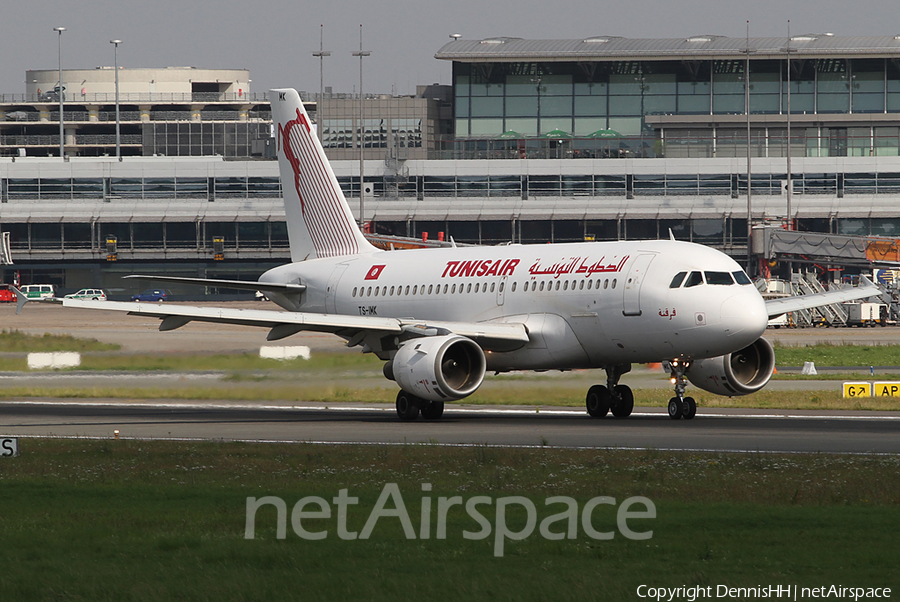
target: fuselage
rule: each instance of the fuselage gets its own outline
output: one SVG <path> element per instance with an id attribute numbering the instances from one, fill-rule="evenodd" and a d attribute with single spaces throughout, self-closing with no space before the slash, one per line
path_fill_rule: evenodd
<path id="1" fill-rule="evenodd" d="M 308 312 L 466 322 L 497 321 L 524 322 L 531 342 L 518 350 L 488 354 L 490 370 L 595 368 L 615 364 L 658 361 L 675 358 L 697 359 L 719 356 L 742 349 L 760 337 L 768 321 L 764 301 L 736 262 L 722 253 L 698 244 L 667 240 L 657 240 L 381 251 L 288 264 L 266 272 L 260 281 L 301 283 L 307 286 L 298 308 Z"/>

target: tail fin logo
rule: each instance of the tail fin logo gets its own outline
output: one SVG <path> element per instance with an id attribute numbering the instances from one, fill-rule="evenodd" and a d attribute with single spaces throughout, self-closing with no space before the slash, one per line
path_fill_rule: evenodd
<path id="1" fill-rule="evenodd" d="M 304 197 L 300 189 L 300 161 L 292 146 L 289 142 L 290 132 L 296 126 L 303 125 L 309 134 L 310 128 L 305 116 L 297 109 L 297 119 L 289 121 L 283 125 L 279 124 L 279 144 L 283 144 L 285 154 L 292 168 L 294 175 L 294 184 L 298 195 L 305 220 L 306 216 Z"/>
<path id="2" fill-rule="evenodd" d="M 318 257 L 330 257 L 359 253 L 359 245 L 354 231 L 356 227 L 346 208 L 346 202 L 334 176 L 327 167 L 327 161 L 317 143 L 306 115 L 298 108 L 296 112 L 296 118 L 278 125 L 278 144 L 293 171 L 293 184 L 299 200 L 302 216 Z"/>

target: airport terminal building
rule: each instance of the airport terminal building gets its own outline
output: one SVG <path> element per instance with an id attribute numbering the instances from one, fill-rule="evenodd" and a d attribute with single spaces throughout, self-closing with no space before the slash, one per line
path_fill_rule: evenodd
<path id="1" fill-rule="evenodd" d="M 675 236 L 716 246 L 739 257 L 747 254 L 747 154 L 751 157 L 752 222 L 782 223 L 788 219 L 787 148 L 791 146 L 791 220 L 799 231 L 900 238 L 900 38 L 844 38 L 825 34 L 752 39 L 703 36 L 681 39 L 641 40 L 604 36 L 579 40 L 457 39 L 440 48 L 435 58 L 453 62 L 451 86 L 421 86 L 413 97 L 303 94 L 351 207 L 357 209 L 360 146 L 365 156 L 366 219 L 374 232 L 414 236 L 427 232 L 474 243 L 577 241 Z M 288 258 L 277 163 L 271 160 L 271 117 L 266 96 L 249 91 L 249 72 L 181 69 L 120 70 L 121 162 L 115 159 L 113 70 L 63 71 L 66 162 L 59 159 L 57 71 L 29 72 L 25 95 L 0 95 L 0 230 L 9 234 L 13 265 L 0 268 L 4 283 L 18 270 L 24 283 L 48 280 L 64 288 L 95 286 L 122 289 L 118 274 L 142 271 L 248 278 Z M 108 261 L 107 238 L 116 237 L 116 262 Z M 749 64 L 749 96 L 744 84 Z"/>

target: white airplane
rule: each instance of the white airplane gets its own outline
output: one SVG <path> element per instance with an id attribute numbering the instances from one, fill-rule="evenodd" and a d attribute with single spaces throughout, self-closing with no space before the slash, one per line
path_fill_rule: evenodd
<path id="1" fill-rule="evenodd" d="M 685 395 L 687 381 L 709 392 L 731 396 L 751 394 L 766 385 L 774 369 L 774 349 L 762 336 L 770 317 L 799 309 L 879 294 L 870 281 L 857 289 L 765 302 L 740 266 L 727 255 L 702 245 L 671 240 L 524 245 L 384 251 L 372 247 L 361 234 L 295 89 L 271 90 L 292 262 L 265 272 L 257 282 L 133 275 L 143 279 L 260 290 L 286 311 L 224 309 L 164 304 L 63 300 L 63 306 L 119 311 L 161 318 L 160 331 L 172 330 L 193 321 L 239 324 L 269 328 L 268 340 L 277 340 L 302 331 L 329 331 L 385 361 L 384 374 L 400 386 L 395 408 L 401 420 L 441 418 L 445 402 L 462 399 L 478 390 L 487 371 L 606 369 L 606 383 L 592 386 L 586 396 L 587 413 L 596 418 L 629 416 L 635 403 L 631 388 L 618 382 L 634 363 L 667 362 L 676 393 L 667 406 L 672 419 L 695 417 L 695 399 Z"/>

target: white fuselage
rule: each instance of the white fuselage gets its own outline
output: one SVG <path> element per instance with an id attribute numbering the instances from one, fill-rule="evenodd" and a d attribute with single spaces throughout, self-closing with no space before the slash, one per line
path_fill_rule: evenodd
<path id="1" fill-rule="evenodd" d="M 441 321 L 476 322 L 493 321 L 525 323 L 530 343 L 513 351 L 488 353 L 489 370 L 590 368 L 676 358 L 696 359 L 714 357 L 737 351 L 756 341 L 766 328 L 767 312 L 762 297 L 750 283 L 713 284 L 725 274 L 744 274 L 738 264 L 726 255 L 702 245 L 668 240 L 451 248 L 375 252 L 286 264 L 264 274 L 260 281 L 298 283 L 307 285 L 300 304 L 301 311 Z M 680 272 L 710 274 L 699 285 L 671 287 L 673 278 Z"/>

